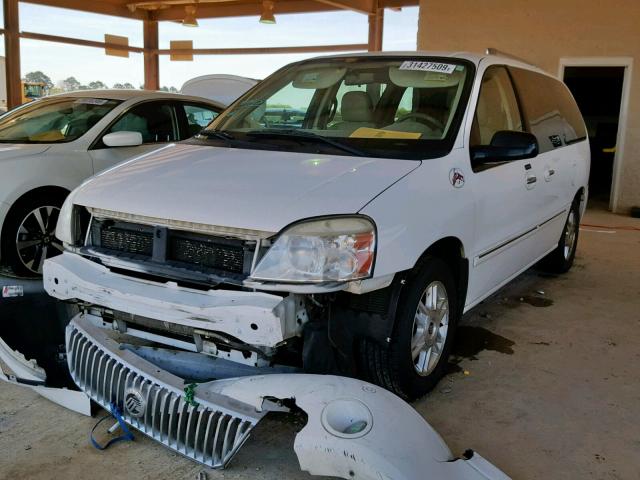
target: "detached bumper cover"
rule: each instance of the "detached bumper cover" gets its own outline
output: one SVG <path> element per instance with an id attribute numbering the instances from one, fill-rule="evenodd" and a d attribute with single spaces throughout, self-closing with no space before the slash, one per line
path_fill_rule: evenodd
<path id="1" fill-rule="evenodd" d="M 130 277 L 112 272 L 105 267 L 75 254 L 65 253 L 45 261 L 43 275 L 45 290 L 52 296 L 62 300 L 77 299 L 112 309 L 204 330 L 213 330 L 230 335 L 252 345 L 273 347 L 285 339 L 287 313 L 281 296 L 257 292 L 217 290 L 203 291 L 181 287 L 172 282 L 158 283 Z"/>
<path id="2" fill-rule="evenodd" d="M 194 395 L 197 406 L 184 397 L 184 380 L 159 368 L 128 350 L 121 349 L 112 332 L 99 328 L 82 314 L 75 317 L 67 328 L 67 347 L 69 368 L 76 383 L 95 401 L 105 407 L 113 402 L 121 407 L 126 422 L 175 451 L 210 467 L 223 468 L 247 439 L 252 429 L 270 409 L 281 410 L 272 400 L 292 400 L 308 414 L 308 423 L 296 438 L 294 447 L 302 469 L 316 475 L 373 480 L 504 480 L 509 478 L 477 454 L 468 460 L 455 458 L 440 437 L 413 408 L 391 393 L 362 381 L 334 376 L 295 374 L 276 374 L 215 381 L 199 384 Z"/>

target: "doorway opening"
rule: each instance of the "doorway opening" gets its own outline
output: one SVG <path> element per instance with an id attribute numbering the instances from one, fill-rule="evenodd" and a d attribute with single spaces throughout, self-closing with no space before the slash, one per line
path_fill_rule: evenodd
<path id="1" fill-rule="evenodd" d="M 563 79 L 573 94 L 584 118 L 587 128 L 591 150 L 591 168 L 589 182 L 589 199 L 592 205 L 601 206 L 607 209 L 611 204 L 612 188 L 615 178 L 615 165 L 621 109 L 626 67 L 622 66 L 565 66 Z"/>

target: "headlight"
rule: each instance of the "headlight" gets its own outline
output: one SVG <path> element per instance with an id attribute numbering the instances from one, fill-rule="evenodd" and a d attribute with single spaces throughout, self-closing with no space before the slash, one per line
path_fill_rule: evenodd
<path id="1" fill-rule="evenodd" d="M 72 231 L 74 206 L 73 203 L 73 195 L 69 195 L 66 199 L 60 211 L 58 221 L 56 227 L 55 236 L 65 244 L 74 244 L 74 235 Z"/>
<path id="2" fill-rule="evenodd" d="M 82 230 L 82 221 L 80 213 L 81 208 L 74 204 L 75 192 L 74 190 L 66 199 L 60 211 L 58 221 L 56 227 L 55 236 L 65 244 L 70 245 L 75 245 L 81 240 Z"/>
<path id="3" fill-rule="evenodd" d="M 298 223 L 285 230 L 278 238 L 259 263 L 251 276 L 254 280 L 300 283 L 311 283 L 356 280 L 371 277 L 375 257 L 376 239 L 375 225 L 366 217 L 356 217 L 332 217 Z"/>

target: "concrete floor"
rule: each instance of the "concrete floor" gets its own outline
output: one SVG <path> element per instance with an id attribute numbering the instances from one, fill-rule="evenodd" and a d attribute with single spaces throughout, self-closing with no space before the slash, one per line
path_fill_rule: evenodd
<path id="1" fill-rule="evenodd" d="M 414 406 L 433 426 L 456 453 L 472 447 L 515 479 L 640 479 L 640 424 L 637 413 L 640 395 L 640 221 L 599 211 L 589 211 L 583 223 L 600 226 L 582 228 L 576 265 L 569 274 L 554 278 L 531 270 L 465 316 L 458 340 L 458 363 L 432 393 Z M 135 442 L 119 444 L 102 453 L 89 446 L 88 435 L 96 420 L 73 414 L 26 390 L 3 384 L 0 388 L 0 477 L 10 479 L 89 478 L 97 479 L 126 478 L 144 479 L 197 478 L 202 468 L 138 434 Z M 312 477 L 299 471 L 292 447 L 294 434 L 303 427 L 299 418 L 273 417 L 262 422 L 226 472 L 206 470 L 208 479 L 306 479 Z M 600 227 L 633 227 L 637 230 Z"/>

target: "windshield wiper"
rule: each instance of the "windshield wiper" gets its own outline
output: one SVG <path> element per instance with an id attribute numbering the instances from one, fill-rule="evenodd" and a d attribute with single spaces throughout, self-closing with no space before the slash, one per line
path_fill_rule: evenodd
<path id="1" fill-rule="evenodd" d="M 327 137 L 312 132 L 289 129 L 265 129 L 263 130 L 254 130 L 246 133 L 247 136 L 266 136 L 289 137 L 293 137 L 299 139 L 311 140 L 320 143 L 324 143 L 332 146 L 345 152 L 350 153 L 355 156 L 368 156 L 368 154 L 363 151 Z"/>
<path id="2" fill-rule="evenodd" d="M 228 132 L 223 130 L 205 130 L 200 131 L 198 135 L 203 135 L 209 138 L 215 137 L 226 141 L 230 141 L 235 140 L 235 137 Z"/>

